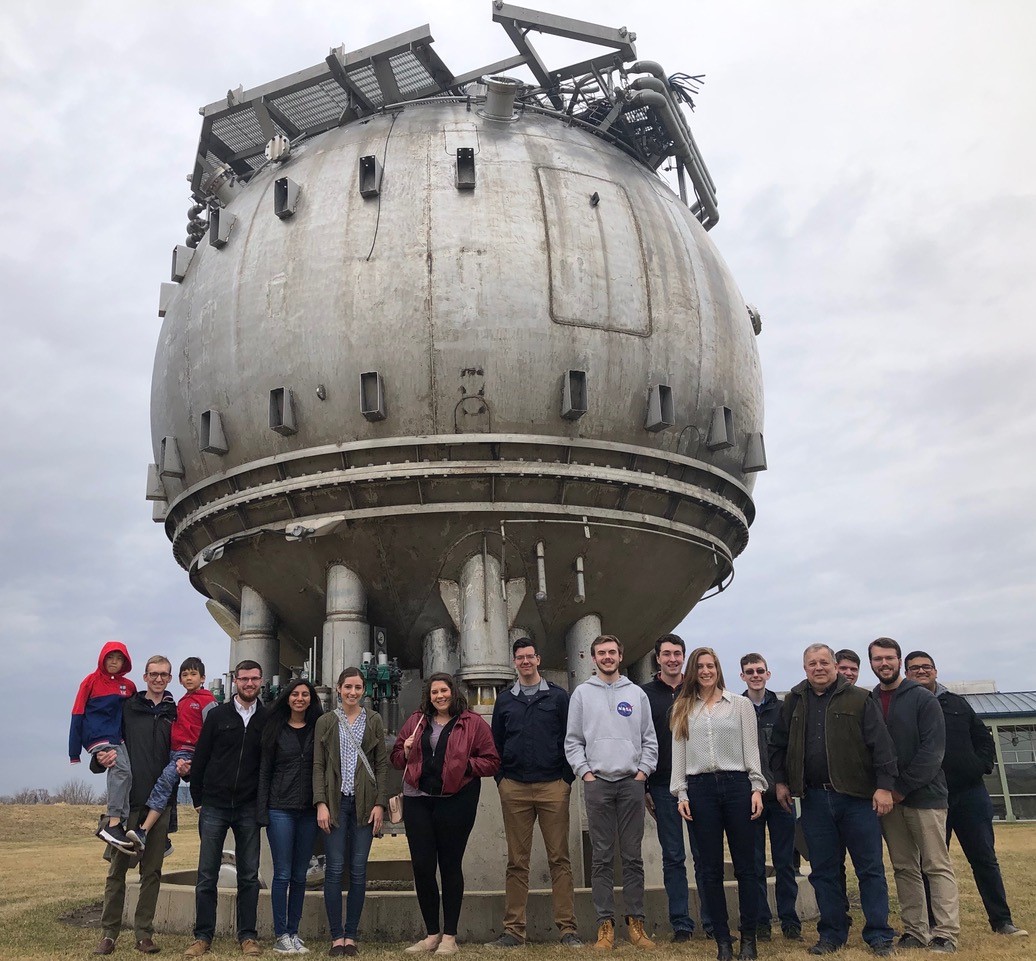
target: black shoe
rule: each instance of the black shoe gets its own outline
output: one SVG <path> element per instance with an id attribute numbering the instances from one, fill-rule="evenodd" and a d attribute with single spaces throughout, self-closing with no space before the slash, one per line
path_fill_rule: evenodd
<path id="1" fill-rule="evenodd" d="M 740 942 L 740 947 L 738 955 L 738 961 L 755 961 L 758 957 L 756 936 L 750 936 L 742 935 Z"/>
<path id="2" fill-rule="evenodd" d="M 717 961 L 733 961 L 733 950 L 731 941 L 717 941 Z"/>
<path id="3" fill-rule="evenodd" d="M 782 926 L 782 935 L 786 940 L 799 941 L 803 940 L 801 929 L 801 926 L 789 924 Z"/>
<path id="4" fill-rule="evenodd" d="M 955 944 L 947 938 L 940 937 L 932 938 L 927 947 L 929 950 L 941 953 L 956 953 L 957 949 Z"/>
<path id="5" fill-rule="evenodd" d="M 927 945 L 916 937 L 908 933 L 904 933 L 899 939 L 897 946 L 898 950 L 911 949 L 924 949 Z"/>
<path id="6" fill-rule="evenodd" d="M 821 939 L 814 945 L 807 949 L 807 953 L 811 955 L 824 955 L 834 953 L 840 950 L 841 946 L 827 940 Z"/>
<path id="7" fill-rule="evenodd" d="M 115 848 L 128 853 L 134 853 L 136 849 L 132 840 L 126 833 L 122 824 L 119 823 L 115 825 L 106 825 L 96 832 L 96 836 Z"/>
<path id="8" fill-rule="evenodd" d="M 869 946 L 871 953 L 879 957 L 890 957 L 895 951 L 895 944 L 891 941 L 877 942 Z"/>
<path id="9" fill-rule="evenodd" d="M 685 930 L 675 931 L 672 939 L 672 943 L 686 943 L 691 940 L 692 932 L 690 932 Z"/>
<path id="10" fill-rule="evenodd" d="M 755 936 L 757 941 L 770 942 L 772 938 L 772 933 L 771 926 L 766 924 L 757 926 Z"/>

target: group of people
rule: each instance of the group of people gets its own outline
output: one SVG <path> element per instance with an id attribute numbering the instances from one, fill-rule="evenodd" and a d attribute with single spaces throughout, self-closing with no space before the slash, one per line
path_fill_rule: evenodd
<path id="1" fill-rule="evenodd" d="M 233 832 L 237 881 L 236 932 L 243 955 L 257 955 L 260 829 L 265 826 L 273 862 L 270 896 L 277 954 L 309 953 L 299 933 L 308 870 L 318 832 L 323 833 L 325 905 L 333 957 L 357 955 L 368 857 L 389 810 L 388 764 L 403 772 L 402 811 L 425 934 L 406 953 L 454 954 L 464 890 L 463 859 L 485 777 L 496 778 L 507 845 L 503 929 L 493 948 L 524 946 L 533 829 L 538 821 L 550 870 L 554 919 L 564 947 L 580 947 L 569 846 L 570 785 L 581 779 L 591 851 L 591 895 L 597 918 L 597 949 L 615 944 L 614 863 L 619 853 L 627 937 L 637 948 L 655 947 L 645 927 L 642 845 L 646 816 L 656 821 L 673 942 L 687 942 L 696 927 L 690 911 L 683 824 L 687 826 L 704 932 L 716 942 L 718 961 L 734 958 L 724 887 L 724 835 L 738 886 L 740 959 L 754 959 L 774 927 L 767 896 L 766 837 L 769 833 L 778 920 L 785 939 L 803 940 L 797 898 L 794 798 L 798 798 L 820 918 L 810 954 L 829 954 L 846 944 L 851 923 L 844 870 L 847 851 L 859 880 L 864 942 L 880 957 L 899 947 L 955 952 L 959 928 L 956 883 L 948 854 L 950 831 L 958 834 L 995 933 L 1025 935 L 1013 923 L 993 845 L 992 808 L 982 780 L 995 761 L 991 735 L 964 700 L 938 685 L 934 659 L 920 650 L 903 657 L 896 641 L 879 637 L 867 650 L 878 684 L 872 692 L 857 686 L 860 657 L 816 643 L 804 652 L 805 677 L 782 701 L 766 687 L 771 673 L 759 653 L 740 658 L 744 695 L 728 690 L 716 651 L 702 647 L 687 654 L 682 638 L 670 633 L 654 644 L 658 673 L 642 688 L 622 674 L 623 646 L 615 636 L 600 635 L 590 647 L 596 673 L 570 693 L 541 676 L 538 646 L 528 637 L 513 642 L 515 683 L 499 693 L 490 725 L 469 707 L 453 675 L 435 674 L 425 680 L 420 706 L 403 725 L 389 751 L 382 717 L 363 708 L 364 680 L 357 667 L 346 668 L 336 681 L 336 708 L 325 712 L 310 681 L 294 678 L 269 707 L 261 704 L 262 667 L 249 659 L 235 666 L 233 696 L 221 705 L 204 687 L 205 667 L 197 657 L 185 660 L 178 675 L 186 693 L 177 704 L 168 693 L 172 664 L 160 654 L 147 660 L 140 692 L 128 677 L 132 660 L 123 644 L 109 641 L 76 697 L 70 736 L 70 759 L 89 751 L 92 768 L 108 774 L 108 808 L 96 833 L 111 847 L 98 954 L 111 954 L 122 928 L 126 872 L 139 863 L 141 883 L 134 919 L 135 948 L 155 953 L 153 921 L 169 833 L 176 830 L 175 788 L 184 777 L 199 815 L 200 845 L 192 958 L 208 953 L 215 934 L 218 879 L 227 832 Z M 894 872 L 904 933 L 894 940 L 882 858 L 883 836 Z M 348 864 L 348 888 L 343 919 L 343 883 Z"/>

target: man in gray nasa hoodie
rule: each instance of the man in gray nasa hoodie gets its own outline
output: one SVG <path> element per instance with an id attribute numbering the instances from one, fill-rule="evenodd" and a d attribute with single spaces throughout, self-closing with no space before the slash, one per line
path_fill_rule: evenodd
<path id="1" fill-rule="evenodd" d="M 577 778 L 582 780 L 592 852 L 592 897 L 598 920 L 598 947 L 611 948 L 614 943 L 614 853 L 617 838 L 622 865 L 623 895 L 630 941 L 639 948 L 655 947 L 644 931 L 644 874 L 641 848 L 644 829 L 646 780 L 657 764 L 658 748 L 650 707 L 645 691 L 618 672 L 622 661 L 622 644 L 612 635 L 601 635 L 590 646 L 597 674 L 578 686 L 571 696 L 565 745 L 566 758 Z"/>

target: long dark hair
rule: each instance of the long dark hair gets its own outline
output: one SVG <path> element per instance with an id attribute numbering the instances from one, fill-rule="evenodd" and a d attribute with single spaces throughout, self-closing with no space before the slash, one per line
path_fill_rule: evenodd
<path id="1" fill-rule="evenodd" d="M 323 712 L 315 688 L 309 680 L 302 678 L 294 678 L 288 683 L 268 710 L 268 714 L 262 735 L 262 745 L 264 749 L 272 748 L 277 742 L 280 733 L 291 717 L 291 708 L 289 702 L 290 695 L 298 687 L 305 686 L 310 694 L 310 703 L 304 716 L 306 728 L 313 727 Z"/>
<path id="2" fill-rule="evenodd" d="M 449 711 L 451 717 L 455 717 L 468 709 L 467 699 L 460 689 L 453 675 L 446 673 L 435 673 L 426 680 L 422 692 L 420 707 L 421 714 L 433 718 L 437 711 L 431 702 L 430 693 L 433 683 L 444 682 L 450 689 L 452 696 Z"/>

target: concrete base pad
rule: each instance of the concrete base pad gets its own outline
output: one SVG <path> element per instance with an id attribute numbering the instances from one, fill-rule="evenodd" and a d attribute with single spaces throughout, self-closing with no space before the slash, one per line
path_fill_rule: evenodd
<path id="1" fill-rule="evenodd" d="M 411 891 L 368 892 L 361 927 L 361 936 L 370 942 L 411 942 L 423 937 L 425 933 L 415 894 Z M 195 913 L 193 871 L 165 875 L 156 909 L 155 928 L 161 933 L 191 935 Z M 484 943 L 500 935 L 505 898 L 502 891 L 472 892 L 466 892 L 458 935 L 461 941 Z M 527 937 L 532 942 L 550 942 L 560 937 L 554 924 L 550 890 L 529 891 Z M 307 891 L 300 932 L 303 939 L 317 941 L 327 939 L 328 931 L 322 891 Z M 668 922 L 668 906 L 664 888 L 648 887 L 645 896 L 646 929 L 667 941 L 671 934 Z M 217 915 L 217 937 L 235 937 L 236 889 L 220 888 Z M 588 888 L 576 888 L 576 911 L 580 934 L 585 939 L 596 936 L 596 918 Z M 798 911 L 804 921 L 816 919 L 817 911 L 812 889 L 805 876 L 799 879 Z M 259 936 L 270 941 L 273 936 L 269 890 L 261 891 L 259 905 Z M 725 889 L 732 930 L 736 930 L 738 908 L 736 882 L 727 881 Z M 131 925 L 139 890 L 137 882 L 128 882 L 125 920 Z M 698 918 L 700 909 L 696 889 L 690 887 L 691 915 Z M 616 889 L 616 916 L 622 918 L 622 889 Z M 769 900 L 775 915 L 772 878 L 769 883 Z M 625 924 L 618 923 L 618 938 L 625 938 Z"/>

